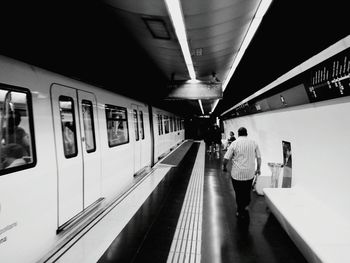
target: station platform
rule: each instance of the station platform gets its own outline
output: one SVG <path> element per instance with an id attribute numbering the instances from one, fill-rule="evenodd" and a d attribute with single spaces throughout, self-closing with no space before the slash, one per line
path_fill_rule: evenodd
<path id="1" fill-rule="evenodd" d="M 113 262 L 151 262 L 155 263 L 172 262 L 201 262 L 205 263 L 236 262 L 303 263 L 307 262 L 273 215 L 268 210 L 265 201 L 265 197 L 252 192 L 252 201 L 250 207 L 250 221 L 237 221 L 234 194 L 229 172 L 222 172 L 222 159 L 223 155 L 221 151 L 214 155 L 208 155 L 204 141 L 186 141 L 180 147 L 160 161 L 140 182 L 133 190 L 112 208 L 94 222 L 93 226 L 73 242 L 61 253 L 55 257 L 51 257 L 47 262 L 96 262 L 100 263 Z"/>

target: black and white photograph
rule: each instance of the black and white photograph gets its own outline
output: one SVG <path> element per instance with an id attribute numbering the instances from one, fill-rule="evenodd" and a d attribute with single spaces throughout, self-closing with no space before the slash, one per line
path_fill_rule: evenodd
<path id="1" fill-rule="evenodd" d="M 34 0 L 30 1 L 1 1 L 0 9 L 0 263 L 186 263 L 307 263 L 350 263 L 350 178 L 349 174 L 350 124 L 350 44 L 349 9 L 347 1 L 294 0 Z"/>

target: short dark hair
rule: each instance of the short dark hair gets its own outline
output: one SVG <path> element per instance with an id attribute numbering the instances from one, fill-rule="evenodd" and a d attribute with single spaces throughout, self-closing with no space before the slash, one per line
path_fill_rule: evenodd
<path id="1" fill-rule="evenodd" d="M 247 129 L 244 127 L 240 127 L 238 130 L 238 136 L 247 136 Z"/>

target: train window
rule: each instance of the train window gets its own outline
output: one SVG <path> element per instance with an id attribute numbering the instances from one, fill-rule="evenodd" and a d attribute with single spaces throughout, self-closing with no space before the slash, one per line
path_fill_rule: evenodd
<path id="1" fill-rule="evenodd" d="M 1 140 L 0 147 L 0 156 L 1 160 L 0 165 L 0 175 L 9 173 L 35 166 L 36 161 L 35 154 L 34 132 L 33 125 L 33 121 L 31 103 L 31 95 L 29 90 L 24 89 L 1 84 L 0 85 L 0 126 L 1 124 L 0 135 Z"/>
<path id="2" fill-rule="evenodd" d="M 176 117 L 174 117 L 174 131 L 177 131 L 177 128 Z"/>
<path id="3" fill-rule="evenodd" d="M 127 115 L 127 110 L 126 108 L 110 105 L 106 105 L 105 107 L 107 126 L 107 131 L 109 147 L 113 147 L 118 145 L 125 144 L 129 142 L 128 124 Z"/>
<path id="4" fill-rule="evenodd" d="M 171 117 L 169 117 L 170 131 L 171 132 L 173 132 L 173 118 Z"/>
<path id="5" fill-rule="evenodd" d="M 135 136 L 135 140 L 138 141 L 139 141 L 139 132 L 138 121 L 138 117 L 137 110 L 134 109 L 133 112 L 134 124 Z"/>
<path id="6" fill-rule="evenodd" d="M 163 119 L 161 114 L 158 114 L 158 127 L 159 135 L 162 135 L 163 133 Z"/>
<path id="7" fill-rule="evenodd" d="M 165 134 L 169 133 L 169 120 L 168 116 L 164 116 L 164 128 Z"/>
<path id="8" fill-rule="evenodd" d="M 82 100 L 82 106 L 83 124 L 84 128 L 85 144 L 87 153 L 90 153 L 95 151 L 96 150 L 95 141 L 94 118 L 93 117 L 93 105 L 91 101 L 86 100 Z"/>
<path id="9" fill-rule="evenodd" d="M 74 102 L 72 98 L 70 97 L 64 96 L 60 96 L 59 99 L 60 114 L 63 142 L 64 154 L 66 158 L 71 158 L 77 156 L 78 152 L 76 134 L 76 126 L 74 110 Z"/>
<path id="10" fill-rule="evenodd" d="M 161 135 L 160 122 L 160 114 L 157 114 L 158 124 L 158 134 Z"/>
<path id="11" fill-rule="evenodd" d="M 181 119 L 181 128 L 183 131 L 184 127 L 184 119 Z"/>
<path id="12" fill-rule="evenodd" d="M 141 111 L 139 112 L 140 122 L 140 126 L 141 138 L 142 140 L 145 139 L 144 130 L 144 125 L 143 116 L 143 112 Z"/>

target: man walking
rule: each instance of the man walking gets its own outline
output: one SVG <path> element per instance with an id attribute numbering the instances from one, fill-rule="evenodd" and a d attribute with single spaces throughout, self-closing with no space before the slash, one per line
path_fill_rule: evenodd
<path id="1" fill-rule="evenodd" d="M 232 142 L 227 151 L 224 157 L 223 164 L 223 170 L 227 172 L 226 168 L 228 161 L 232 159 L 232 168 L 231 172 L 232 182 L 236 197 L 237 212 L 236 214 L 239 219 L 243 219 L 250 216 L 249 215 L 248 209 L 251 197 L 251 193 L 252 183 L 255 175 L 260 175 L 261 158 L 260 151 L 258 145 L 255 141 L 248 138 L 247 137 L 248 134 L 246 128 L 242 127 L 238 129 L 238 139 Z M 255 169 L 255 158 L 257 164 Z"/>

